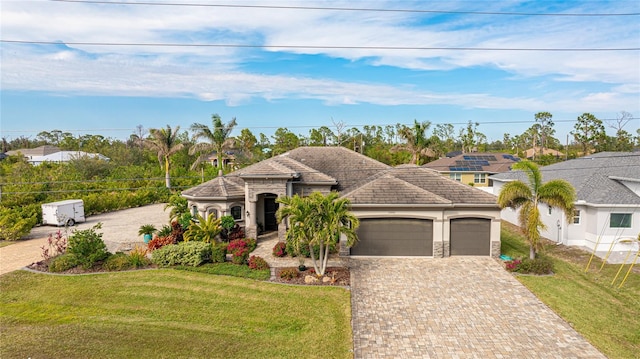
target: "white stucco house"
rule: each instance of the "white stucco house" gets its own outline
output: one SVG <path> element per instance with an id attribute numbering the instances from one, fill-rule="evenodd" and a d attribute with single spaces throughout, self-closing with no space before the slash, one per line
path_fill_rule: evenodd
<path id="1" fill-rule="evenodd" d="M 351 249 L 341 245 L 341 255 L 446 257 L 460 255 L 500 256 L 500 210 L 493 195 L 446 177 L 431 169 L 407 165 L 392 167 L 343 147 L 301 147 L 284 154 L 276 156 L 212 180 L 182 192 L 193 214 L 208 216 L 232 215 L 245 230 L 248 237 L 255 237 L 262 231 L 277 231 L 282 241 L 287 228 L 287 222 L 278 223 L 275 214 L 278 207 L 276 200 L 279 196 L 305 195 L 317 190 L 323 193 L 335 191 L 351 201 L 351 211 L 362 221 L 358 230 L 359 242 Z"/>
<path id="2" fill-rule="evenodd" d="M 639 249 L 637 239 L 640 232 L 640 152 L 603 152 L 547 166 L 541 168 L 543 180 L 564 179 L 573 185 L 578 195 L 572 220 L 568 222 L 561 212 L 541 205 L 540 209 L 544 223 L 548 227 L 541 235 L 563 245 L 583 247 L 589 251 L 595 251 L 599 257 L 604 258 L 611 248 L 610 262 L 621 262 L 629 251 L 633 253 Z M 527 181 L 523 172 L 512 171 L 492 176 L 496 196 L 506 182 L 517 180 Z M 518 212 L 507 208 L 502 211 L 502 219 L 515 224 L 518 224 Z"/>

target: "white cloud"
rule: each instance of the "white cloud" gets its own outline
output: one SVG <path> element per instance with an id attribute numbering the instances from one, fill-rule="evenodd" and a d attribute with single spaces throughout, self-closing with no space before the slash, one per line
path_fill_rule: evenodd
<path id="1" fill-rule="evenodd" d="M 577 108 L 583 103 L 600 108 L 612 103 L 622 108 L 636 108 L 640 89 L 640 56 L 639 52 L 557 52 L 489 51 L 331 49 L 266 49 L 270 52 L 324 55 L 352 60 L 367 59 L 372 66 L 389 66 L 417 70 L 450 70 L 460 68 L 479 69 L 486 68 L 501 69 L 519 78 L 546 77 L 561 81 L 606 83 L 609 89 L 588 94 L 557 94 L 536 100 L 523 94 L 508 98 L 489 94 L 465 93 L 462 83 L 458 93 L 435 94 L 391 83 L 366 83 L 322 78 L 322 73 L 289 75 L 284 68 L 279 75 L 259 75 L 242 69 L 255 50 L 211 47 L 78 46 L 42 53 L 49 47 L 41 47 L 35 52 L 29 46 L 2 44 L 2 89 L 35 90 L 84 94 L 177 97 L 191 96 L 205 100 L 224 100 L 234 105 L 259 97 L 271 100 L 286 98 L 311 98 L 334 104 L 371 103 L 385 105 L 442 103 L 481 108 L 515 108 L 536 111 L 542 108 Z M 209 7 L 96 5 L 52 2 L 11 1 L 2 3 L 2 38 L 47 41 L 137 43 L 262 43 L 269 45 L 452 47 L 548 48 L 638 47 L 639 22 L 618 21 L 614 18 L 503 17 L 479 16 L 430 16 L 402 13 L 352 12 L 248 9 Z M 438 3 L 428 3 L 431 9 L 468 9 L 473 6 L 489 11 L 505 6 L 516 7 L 516 3 Z M 421 7 L 424 3 L 368 2 L 357 6 L 370 7 Z M 607 3 L 589 2 L 585 11 L 612 12 Z M 637 11 L 637 3 L 616 3 L 616 12 Z M 320 5 L 353 6 L 351 2 L 319 2 Z M 582 8 L 565 10 L 579 13 Z"/>

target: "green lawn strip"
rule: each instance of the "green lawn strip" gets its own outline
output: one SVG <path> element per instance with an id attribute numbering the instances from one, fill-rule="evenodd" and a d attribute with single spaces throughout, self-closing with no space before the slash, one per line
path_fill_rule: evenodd
<path id="1" fill-rule="evenodd" d="M 573 263 L 554 253 L 554 249 L 551 245 L 546 252 L 554 261 L 555 276 L 516 276 L 519 280 L 540 299 L 606 355 L 611 358 L 635 358 L 640 351 L 640 275 L 632 273 L 622 288 L 617 288 L 629 266 L 625 266 L 615 285 L 610 285 L 621 265 L 605 265 L 602 271 L 598 271 L 601 261 L 591 265 L 591 269 L 585 273 L 586 262 L 582 264 Z M 507 253 L 514 257 L 528 255 L 528 249 L 522 237 L 508 230 L 503 230 L 503 247 L 515 253 Z"/>
<path id="2" fill-rule="evenodd" d="M 209 263 L 197 267 L 187 266 L 179 266 L 173 267 L 176 269 L 197 272 L 211 274 L 248 278 L 258 280 L 270 280 L 270 269 L 262 270 L 253 270 L 245 265 L 239 265 L 227 262 L 224 263 Z"/>
<path id="3" fill-rule="evenodd" d="M 0 342 L 0 357 L 128 358 L 133 357 L 175 358 L 198 357 L 221 358 L 274 358 L 278 357 L 351 358 L 350 292 L 342 288 L 322 287 L 293 287 L 245 279 L 166 269 L 160 270 L 81 276 L 52 276 L 19 271 L 0 276 L 0 294 L 2 338 Z"/>

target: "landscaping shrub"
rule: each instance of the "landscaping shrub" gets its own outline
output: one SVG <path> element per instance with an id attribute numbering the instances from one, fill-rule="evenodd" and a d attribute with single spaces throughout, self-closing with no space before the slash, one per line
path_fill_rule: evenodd
<path id="1" fill-rule="evenodd" d="M 519 273 L 524 273 L 540 275 L 549 274 L 553 273 L 553 262 L 547 257 L 543 256 L 539 256 L 532 260 L 528 258 L 523 259 L 519 265 L 516 271 Z"/>
<path id="2" fill-rule="evenodd" d="M 182 243 L 171 245 L 167 245 L 154 251 L 152 257 L 152 262 L 160 266 L 172 266 L 176 265 L 197 266 L 210 260 L 212 248 L 210 244 L 202 242 L 182 242 Z"/>
<path id="3" fill-rule="evenodd" d="M 230 241 L 227 247 L 227 252 L 230 252 L 232 255 L 232 262 L 235 264 L 246 264 L 248 257 L 250 252 L 246 241 L 241 239 Z"/>
<path id="4" fill-rule="evenodd" d="M 79 263 L 83 268 L 88 269 L 94 266 L 98 262 L 106 259 L 109 254 L 102 238 L 102 233 L 97 233 L 96 230 L 101 228 L 101 223 L 99 223 L 90 229 L 75 231 L 69 238 L 67 252 L 75 255 Z"/>
<path id="5" fill-rule="evenodd" d="M 221 233 L 222 228 L 220 225 L 221 220 L 217 219 L 213 216 L 208 216 L 206 219 L 199 215 L 196 216 L 197 221 L 196 221 L 190 225 L 188 230 L 184 234 L 184 241 L 200 241 L 208 243 L 213 243 L 216 241 L 216 237 Z"/>
<path id="6" fill-rule="evenodd" d="M 243 240 L 246 242 L 248 251 L 251 252 L 253 252 L 257 247 L 257 240 L 253 238 L 247 238 Z"/>
<path id="7" fill-rule="evenodd" d="M 158 231 L 156 235 L 159 237 L 167 237 L 171 235 L 173 230 L 171 226 L 167 225 L 163 225 Z M 175 237 L 173 240 L 175 241 Z"/>
<path id="8" fill-rule="evenodd" d="M 111 255 L 104 261 L 103 266 L 104 269 L 110 271 L 120 271 L 130 269 L 132 266 L 129 256 L 127 254 L 120 252 Z"/>
<path id="9" fill-rule="evenodd" d="M 25 235 L 28 234 L 38 221 L 38 218 L 28 213 L 23 214 L 19 209 L 0 207 L 0 240 L 7 240 L 9 241 L 18 240 Z"/>
<path id="10" fill-rule="evenodd" d="M 286 243 L 284 242 L 277 242 L 273 248 L 272 253 L 275 257 L 283 257 L 287 255 L 286 248 Z"/>
<path id="11" fill-rule="evenodd" d="M 532 260 L 528 258 L 520 259 L 516 259 L 509 261 L 505 262 L 505 269 L 511 272 L 515 272 L 525 274 L 531 274 L 542 275 L 549 274 L 553 273 L 553 261 L 549 258 L 545 256 L 539 256 Z"/>
<path id="12" fill-rule="evenodd" d="M 234 240 L 241 239 L 245 237 L 245 232 L 237 223 L 231 232 L 228 236 L 229 241 Z"/>
<path id="13" fill-rule="evenodd" d="M 153 251 L 162 247 L 166 245 L 174 244 L 176 243 L 174 238 L 170 235 L 169 236 L 161 237 L 156 237 L 153 239 L 148 243 L 148 247 L 149 251 Z"/>
<path id="14" fill-rule="evenodd" d="M 222 263 L 226 261 L 227 248 L 226 244 L 219 244 L 213 243 L 211 246 L 212 251 L 211 256 L 211 261 L 214 263 Z"/>
<path id="15" fill-rule="evenodd" d="M 268 264 L 262 257 L 256 256 L 251 256 L 248 262 L 248 265 L 250 269 L 255 270 L 262 270 L 269 269 L 269 265 Z"/>
<path id="16" fill-rule="evenodd" d="M 279 275 L 281 279 L 285 279 L 290 280 L 298 277 L 298 271 L 294 268 L 286 268 L 281 270 Z"/>
<path id="17" fill-rule="evenodd" d="M 134 249 L 129 253 L 128 257 L 131 264 L 134 268 L 139 268 L 148 266 L 150 264 L 150 260 L 147 257 L 147 248 L 141 247 L 136 245 Z"/>
<path id="18" fill-rule="evenodd" d="M 67 244 L 67 238 L 63 237 L 62 233 L 59 229 L 55 234 L 55 235 L 50 233 L 47 240 L 47 244 L 41 247 L 42 251 L 42 256 L 45 261 L 58 255 L 62 254 L 66 252 Z"/>
<path id="19" fill-rule="evenodd" d="M 49 272 L 62 272 L 73 268 L 79 265 L 80 263 L 78 259 L 74 254 L 70 253 L 66 253 L 58 256 L 52 259 L 49 265 Z"/>

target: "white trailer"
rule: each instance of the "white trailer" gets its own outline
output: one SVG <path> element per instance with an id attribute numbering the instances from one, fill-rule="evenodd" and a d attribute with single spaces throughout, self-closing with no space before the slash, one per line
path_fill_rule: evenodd
<path id="1" fill-rule="evenodd" d="M 72 226 L 76 224 L 76 223 L 85 222 L 84 208 L 84 204 L 82 200 L 65 200 L 51 203 L 42 204 L 42 223 L 46 225 L 65 226 L 63 225 Z"/>

